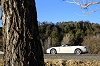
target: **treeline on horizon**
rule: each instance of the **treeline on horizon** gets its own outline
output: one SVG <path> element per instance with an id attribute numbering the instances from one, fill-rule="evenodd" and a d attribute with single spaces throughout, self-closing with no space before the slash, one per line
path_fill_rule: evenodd
<path id="1" fill-rule="evenodd" d="M 48 22 L 45 22 L 39 23 L 39 32 L 41 40 L 41 42 L 44 48 L 44 53 L 46 49 L 53 46 L 59 46 L 63 44 L 76 45 L 85 45 L 89 47 L 89 53 L 97 53 L 95 54 L 99 53 L 100 45 L 99 47 L 100 43 L 100 38 L 98 40 L 98 36 L 100 37 L 99 34 L 100 36 L 100 25 L 96 23 L 91 23 L 88 21 L 79 21 L 77 22 L 70 21 L 66 22 L 58 22 L 55 24 L 51 22 L 52 23 Z M 93 38 L 94 37 L 96 38 Z"/>
<path id="2" fill-rule="evenodd" d="M 40 22 L 42 23 L 38 22 L 39 27 L 38 25 L 39 31 L 39 35 L 41 43 L 42 44 L 44 53 L 45 53 L 46 49 L 53 46 L 59 46 L 63 44 L 76 45 L 85 45 L 89 47 L 89 53 L 91 54 L 95 54 L 93 53 L 98 54 L 100 53 L 100 25 L 96 23 L 91 23 L 88 21 L 80 21 L 76 22 L 72 21 L 64 22 L 58 22 L 55 24 L 51 22 L 43 21 L 45 22 Z M 2 36 L 2 27 L 0 27 L 0 36 Z M 0 43 L 2 44 L 1 41 Z"/>
<path id="3" fill-rule="evenodd" d="M 55 40 L 54 44 L 55 42 L 54 46 L 61 45 L 61 42 L 66 35 L 67 34 L 73 35 L 74 37 L 73 41 L 71 42 L 74 44 L 76 44 L 81 45 L 81 41 L 82 42 L 84 37 L 88 35 L 95 35 L 100 34 L 100 25 L 96 23 L 91 23 L 88 21 L 81 21 L 77 22 L 70 21 L 66 22 L 58 22 L 55 24 L 51 22 L 52 23 L 47 22 L 43 22 L 40 24 L 39 25 L 39 32 L 41 40 L 44 40 L 48 38 L 48 37 L 55 38 Z"/>

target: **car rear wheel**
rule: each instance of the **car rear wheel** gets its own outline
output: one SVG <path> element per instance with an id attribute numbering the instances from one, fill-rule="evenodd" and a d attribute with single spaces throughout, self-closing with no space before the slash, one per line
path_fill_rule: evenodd
<path id="1" fill-rule="evenodd" d="M 50 52 L 50 54 L 54 54 L 52 55 L 56 54 L 57 54 L 57 53 L 56 49 L 51 49 Z"/>
<path id="2" fill-rule="evenodd" d="M 79 55 L 83 52 L 79 49 L 76 49 L 74 53 L 77 55 Z"/>

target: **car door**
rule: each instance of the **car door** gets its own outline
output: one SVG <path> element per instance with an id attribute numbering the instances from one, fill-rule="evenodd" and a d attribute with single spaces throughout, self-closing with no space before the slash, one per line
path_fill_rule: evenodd
<path id="1" fill-rule="evenodd" d="M 71 47 L 69 46 L 62 46 L 64 47 L 60 47 L 60 52 L 58 53 L 70 53 Z"/>

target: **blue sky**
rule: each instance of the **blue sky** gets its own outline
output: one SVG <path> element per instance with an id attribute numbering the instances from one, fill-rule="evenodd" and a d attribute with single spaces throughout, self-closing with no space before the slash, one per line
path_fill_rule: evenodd
<path id="1" fill-rule="evenodd" d="M 85 11 L 91 11 L 92 9 L 96 9 L 98 7 L 99 9 L 100 5 L 94 5 L 90 7 L 90 8 L 86 10 L 82 10 L 81 7 L 77 6 L 79 5 L 74 4 L 70 4 L 62 0 L 35 0 L 36 2 L 37 13 L 38 19 L 37 17 L 38 21 L 43 22 L 44 21 L 56 23 L 56 22 L 69 21 L 80 21 L 81 20 L 86 21 L 90 21 L 92 23 L 96 23 L 100 24 L 100 20 L 99 15 L 100 15 L 100 11 L 98 11 L 89 15 L 86 15 L 82 12 Z M 0 26 L 2 26 L 2 22 L 0 19 Z M 1 11 L 0 14 L 1 16 Z"/>
<path id="2" fill-rule="evenodd" d="M 70 4 L 64 1 L 60 0 L 35 0 L 36 2 L 37 13 L 38 17 L 38 21 L 43 22 L 44 21 L 56 23 L 56 22 L 69 21 L 81 21 L 79 20 L 87 21 L 87 20 L 91 22 L 92 23 L 96 23 L 100 24 L 100 20 L 99 15 L 100 15 L 100 11 L 98 11 L 89 15 L 86 15 L 82 12 L 84 11 L 88 12 L 86 11 L 91 11 L 97 8 L 98 7 L 100 7 L 100 5 L 94 5 L 85 10 L 82 10 L 81 7 L 77 6 L 79 5 L 74 4 Z"/>

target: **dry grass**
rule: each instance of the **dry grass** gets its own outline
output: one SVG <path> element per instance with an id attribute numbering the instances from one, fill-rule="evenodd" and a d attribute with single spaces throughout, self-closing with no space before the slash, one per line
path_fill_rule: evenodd
<path id="1" fill-rule="evenodd" d="M 3 63 L 3 59 L 0 59 L 0 66 L 4 66 Z"/>
<path id="2" fill-rule="evenodd" d="M 100 66 L 100 61 L 94 60 L 83 60 L 85 61 L 81 60 L 69 60 L 55 59 L 45 59 L 45 66 Z"/>
<path id="3" fill-rule="evenodd" d="M 100 61 L 96 60 L 70 60 L 56 59 L 45 59 L 44 62 L 45 62 L 45 66 L 100 66 Z M 0 66 L 5 66 L 3 64 L 3 60 L 1 58 L 0 60 Z"/>

